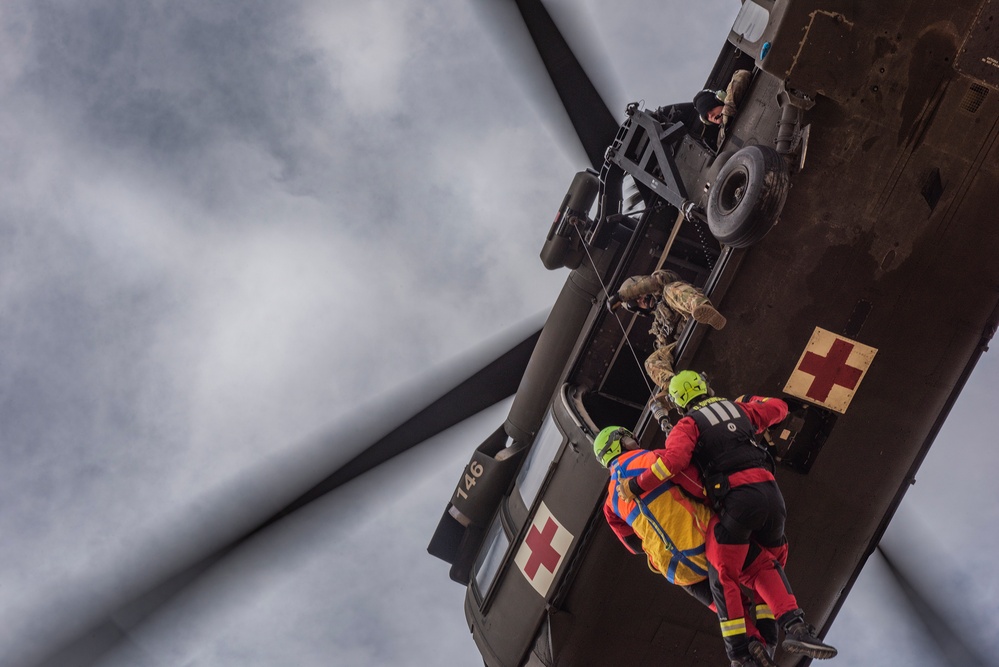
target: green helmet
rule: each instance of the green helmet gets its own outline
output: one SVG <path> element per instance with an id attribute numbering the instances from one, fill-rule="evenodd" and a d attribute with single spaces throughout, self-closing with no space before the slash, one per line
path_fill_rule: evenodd
<path id="1" fill-rule="evenodd" d="M 594 440 L 594 452 L 597 459 L 603 467 L 608 467 L 611 461 L 622 453 L 621 439 L 625 436 L 632 436 L 631 432 L 623 427 L 615 426 L 609 426 L 600 431 Z"/>
<path id="2" fill-rule="evenodd" d="M 704 395 L 708 393 L 708 387 L 706 379 L 697 372 L 689 370 L 685 370 L 678 373 L 671 378 L 669 385 L 669 394 L 675 404 L 681 408 L 685 408 L 696 397 Z"/>

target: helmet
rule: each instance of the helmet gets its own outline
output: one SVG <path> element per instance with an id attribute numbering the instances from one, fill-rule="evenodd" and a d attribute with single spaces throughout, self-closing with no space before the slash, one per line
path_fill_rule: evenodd
<path id="1" fill-rule="evenodd" d="M 621 439 L 626 436 L 632 436 L 631 432 L 623 427 L 615 426 L 608 426 L 599 432 L 594 441 L 594 454 L 602 466 L 608 467 L 611 461 L 622 453 Z"/>
<path id="2" fill-rule="evenodd" d="M 707 381 L 702 375 L 694 371 L 689 370 L 685 370 L 678 373 L 671 378 L 668 389 L 669 394 L 675 404 L 680 408 L 684 408 L 695 398 L 706 394 L 709 392 Z"/>

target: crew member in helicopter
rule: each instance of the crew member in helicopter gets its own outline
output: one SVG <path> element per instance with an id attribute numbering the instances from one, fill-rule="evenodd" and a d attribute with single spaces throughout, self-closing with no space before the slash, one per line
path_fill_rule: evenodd
<path id="1" fill-rule="evenodd" d="M 612 311 L 623 305 L 627 310 L 652 316 L 653 322 L 650 332 L 655 338 L 655 349 L 647 358 L 644 365 L 649 377 L 664 393 L 674 373 L 672 353 L 676 343 L 674 335 L 688 318 L 720 330 L 726 325 L 726 319 L 713 305 L 701 290 L 680 279 L 676 273 L 670 270 L 660 269 L 649 275 L 631 277 L 624 281 L 618 291 L 609 297 L 607 305 Z"/>
<path id="2" fill-rule="evenodd" d="M 683 123 L 689 135 L 694 139 L 703 143 L 712 150 L 720 149 L 729 126 L 739 110 L 739 106 L 752 80 L 751 72 L 747 70 L 737 70 L 731 78 L 725 90 L 704 89 L 698 92 L 690 103 L 680 103 L 660 107 L 650 114 L 657 120 L 667 126 L 678 122 Z"/>

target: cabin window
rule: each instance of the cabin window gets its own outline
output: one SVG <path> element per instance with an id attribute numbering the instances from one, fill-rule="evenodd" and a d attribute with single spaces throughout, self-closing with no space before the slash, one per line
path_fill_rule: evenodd
<path id="1" fill-rule="evenodd" d="M 763 7 L 751 0 L 747 0 L 742 6 L 733 26 L 732 31 L 743 37 L 749 42 L 756 42 L 761 38 L 769 22 L 769 12 Z"/>
<path id="2" fill-rule="evenodd" d="M 510 540 L 503 527 L 501 516 L 502 512 L 498 512 L 492 522 L 475 563 L 475 582 L 481 597 L 484 599 L 494 581 L 510 545 Z"/>
<path id="3" fill-rule="evenodd" d="M 559 430 L 550 411 L 549 411 L 533 443 L 517 479 L 517 487 L 526 508 L 530 509 L 534 502 L 557 453 L 564 440 L 564 436 Z"/>

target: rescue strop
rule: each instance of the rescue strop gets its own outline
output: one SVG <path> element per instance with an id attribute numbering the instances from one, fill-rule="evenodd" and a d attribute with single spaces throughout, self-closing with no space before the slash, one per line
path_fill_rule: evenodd
<path id="1" fill-rule="evenodd" d="M 636 496 L 635 500 L 641 514 L 644 516 L 658 536 L 663 542 L 668 550 L 693 572 L 700 576 L 707 576 L 708 573 L 702 568 L 691 560 L 675 545 L 641 498 Z"/>

